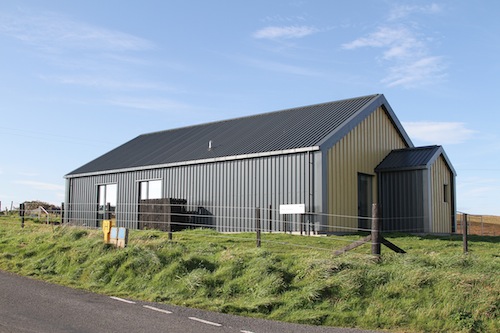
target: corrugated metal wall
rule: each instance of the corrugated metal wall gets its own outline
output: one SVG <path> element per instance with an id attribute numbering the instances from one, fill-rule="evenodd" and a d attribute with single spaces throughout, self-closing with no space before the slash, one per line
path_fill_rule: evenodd
<path id="1" fill-rule="evenodd" d="M 379 196 L 380 212 L 383 217 L 381 221 L 382 230 L 387 231 L 418 232 L 424 232 L 426 216 L 425 203 L 424 201 L 427 195 L 425 195 L 426 187 L 424 182 L 428 181 L 426 176 L 427 172 L 421 169 L 420 170 L 385 172 L 379 174 Z"/>
<path id="2" fill-rule="evenodd" d="M 453 202 L 454 198 L 452 190 L 454 186 L 453 181 L 454 177 L 441 154 L 433 164 L 430 171 L 432 187 L 431 186 L 432 196 L 432 220 L 430 230 L 433 233 L 452 233 L 452 225 L 454 222 L 454 207 Z"/>
<path id="3" fill-rule="evenodd" d="M 380 107 L 372 113 L 331 148 L 327 154 L 328 175 L 327 184 L 327 201 L 328 213 L 336 215 L 329 218 L 328 223 L 328 232 L 351 232 L 358 227 L 358 194 L 357 182 L 358 172 L 374 176 L 373 183 L 373 198 L 377 203 L 377 183 L 374 169 L 392 149 L 406 148 L 405 143 L 384 110 Z"/>
<path id="4" fill-rule="evenodd" d="M 201 207 L 211 214 L 217 230 L 225 232 L 254 230 L 255 207 L 266 209 L 261 211 L 262 220 L 268 220 L 270 206 L 272 210 L 272 230 L 283 230 L 283 222 L 278 210 L 280 204 L 288 204 L 305 203 L 307 211 L 321 212 L 321 182 L 315 175 L 321 176 L 321 172 L 317 172 L 317 166 L 322 164 L 320 151 L 284 155 L 280 155 L 174 167 L 68 179 L 68 188 L 71 192 L 67 196 L 70 222 L 95 226 L 97 198 L 97 188 L 98 184 L 116 183 L 118 188 L 116 213 L 118 225 L 137 229 L 137 206 L 139 195 L 139 181 L 158 179 L 163 180 L 163 197 L 186 199 L 190 210 L 195 210 Z M 269 222 L 262 224 L 266 231 L 269 227 Z M 295 217 L 294 231 L 298 230 Z"/>
<path id="5" fill-rule="evenodd" d="M 454 199 L 454 177 L 441 154 L 428 169 L 421 169 L 409 171 L 382 172 L 380 176 L 380 200 L 383 218 L 383 229 L 407 232 L 451 233 L 454 220 Z"/>

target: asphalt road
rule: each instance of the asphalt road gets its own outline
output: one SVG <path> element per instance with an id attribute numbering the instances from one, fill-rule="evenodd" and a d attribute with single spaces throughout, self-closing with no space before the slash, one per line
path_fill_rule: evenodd
<path id="1" fill-rule="evenodd" d="M 279 322 L 228 315 L 162 304 L 144 302 L 96 294 L 31 279 L 0 271 L 0 332 L 35 332 L 39 333 L 78 332 L 158 332 L 181 333 L 224 333 L 228 332 L 247 333 L 267 333 L 276 332 L 299 333 L 365 333 L 371 331 L 290 324 Z"/>

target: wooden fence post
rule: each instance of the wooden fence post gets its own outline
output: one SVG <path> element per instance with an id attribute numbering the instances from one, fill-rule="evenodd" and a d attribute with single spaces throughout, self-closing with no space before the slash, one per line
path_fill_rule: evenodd
<path id="1" fill-rule="evenodd" d="M 307 213 L 305 216 L 305 233 L 309 236 L 310 236 L 311 228 L 310 219 L 310 215 Z"/>
<path id="2" fill-rule="evenodd" d="M 483 217 L 481 214 L 481 236 L 484 236 L 484 226 L 483 221 Z"/>
<path id="3" fill-rule="evenodd" d="M 172 218 L 172 209 L 171 205 L 172 201 L 171 199 L 167 199 L 166 202 L 165 210 L 165 214 L 167 225 L 168 241 L 172 240 L 172 224 L 171 226 Z"/>
<path id="4" fill-rule="evenodd" d="M 468 252 L 468 219 L 467 214 L 463 214 L 462 228 L 463 234 L 463 250 L 464 254 L 467 254 Z"/>
<path id="5" fill-rule="evenodd" d="M 258 208 L 256 208 L 255 215 L 255 222 L 257 238 L 256 243 L 257 247 L 261 247 L 261 226 L 260 213 L 260 209 Z"/>
<path id="6" fill-rule="evenodd" d="M 112 216 L 111 211 L 111 204 L 108 202 L 106 205 L 105 215 L 105 219 L 106 219 L 110 220 Z"/>
<path id="7" fill-rule="evenodd" d="M 381 253 L 380 230 L 380 225 L 378 215 L 378 207 L 376 203 L 372 204 L 372 214 L 371 235 L 371 240 L 372 244 L 371 249 L 372 255 L 374 255 L 379 258 L 380 258 Z"/>
<path id="8" fill-rule="evenodd" d="M 21 219 L 21 228 L 24 228 L 25 220 L 24 215 L 25 217 L 25 207 L 24 203 L 21 203 L 20 206 L 19 212 Z"/>
<path id="9" fill-rule="evenodd" d="M 300 235 L 303 235 L 304 220 L 303 216 L 304 218 L 304 214 L 300 214 L 299 220 L 300 228 Z"/>
<path id="10" fill-rule="evenodd" d="M 381 233 L 381 224 L 379 218 L 379 212 L 377 204 L 372 204 L 372 213 L 371 234 L 367 236 L 344 247 L 343 249 L 335 251 L 333 255 L 339 255 L 346 252 L 351 250 L 368 242 L 371 242 L 371 251 L 372 255 L 376 256 L 376 260 L 380 261 L 381 249 L 381 244 L 383 244 L 392 250 L 398 253 L 406 253 L 405 251 L 383 237 Z"/>
<path id="11" fill-rule="evenodd" d="M 272 205 L 269 205 L 268 217 L 269 221 L 269 233 L 272 233 Z"/>
<path id="12" fill-rule="evenodd" d="M 61 226 L 64 222 L 65 212 L 64 202 L 62 202 L 61 205 Z"/>

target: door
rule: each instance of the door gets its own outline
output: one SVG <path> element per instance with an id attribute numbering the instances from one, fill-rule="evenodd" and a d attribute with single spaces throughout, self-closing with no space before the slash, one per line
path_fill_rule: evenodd
<path id="1" fill-rule="evenodd" d="M 358 228 L 362 229 L 362 231 L 368 231 L 371 227 L 371 218 L 373 198 L 373 176 L 371 175 L 359 173 L 358 176 Z"/>
<path id="2" fill-rule="evenodd" d="M 98 193 L 97 216 L 96 227 L 102 227 L 102 219 L 108 219 L 115 218 L 117 201 L 117 184 L 104 184 L 102 185 L 98 185 Z"/>

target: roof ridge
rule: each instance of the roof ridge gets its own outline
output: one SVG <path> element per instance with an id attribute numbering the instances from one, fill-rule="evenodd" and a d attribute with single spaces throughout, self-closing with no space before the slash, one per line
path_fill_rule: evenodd
<path id="1" fill-rule="evenodd" d="M 394 152 L 400 151 L 417 150 L 421 150 L 434 148 L 438 148 L 443 147 L 440 145 L 429 145 L 425 146 L 409 147 L 397 149 L 391 150 Z"/>
<path id="2" fill-rule="evenodd" d="M 271 111 L 255 114 L 249 115 L 226 119 L 190 125 L 162 130 L 140 134 L 137 136 L 147 136 L 167 132 L 181 130 L 203 126 L 218 124 L 244 119 L 249 119 L 283 112 L 287 112 L 304 108 L 312 108 L 326 105 L 331 104 L 343 103 L 358 100 L 364 99 L 369 97 L 374 98 L 379 96 L 383 94 L 376 93 L 376 94 L 367 95 L 344 99 L 307 105 L 304 105 L 296 107 L 287 108 Z"/>

